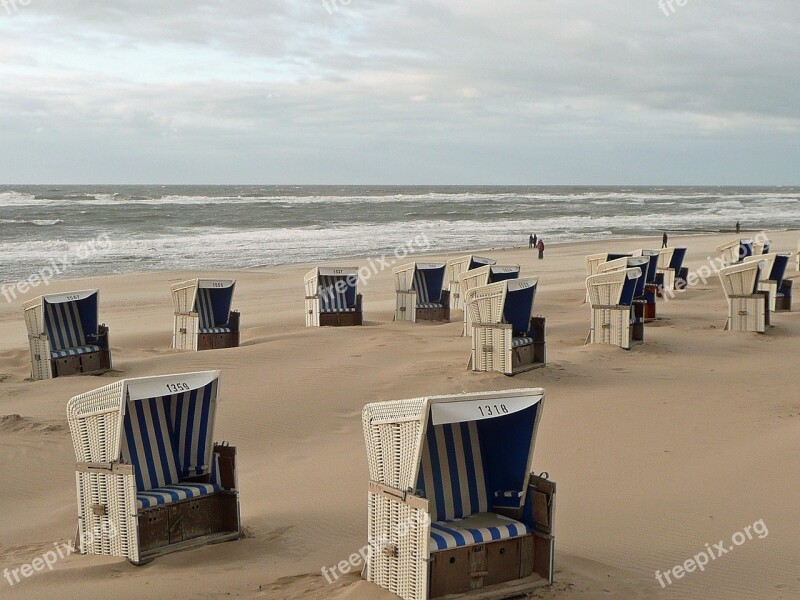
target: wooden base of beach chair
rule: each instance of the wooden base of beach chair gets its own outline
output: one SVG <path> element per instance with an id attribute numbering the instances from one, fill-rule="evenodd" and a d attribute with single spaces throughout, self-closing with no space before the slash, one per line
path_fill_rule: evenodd
<path id="1" fill-rule="evenodd" d="M 363 325 L 363 312 L 359 311 L 354 312 L 328 313 L 321 313 L 319 316 L 319 326 L 323 327 L 326 326 L 338 327 L 349 326 L 359 326 Z"/>
<path id="2" fill-rule="evenodd" d="M 515 594 L 520 594 L 519 590 L 546 585 L 549 581 L 543 576 L 535 573 L 537 543 L 534 534 L 522 537 L 436 552 L 431 555 L 429 582 L 429 598 L 508 598 L 508 593 L 512 588 Z"/>
<path id="3" fill-rule="evenodd" d="M 450 311 L 449 307 L 442 307 L 438 308 L 416 308 L 416 321 L 450 321 Z"/>
<path id="4" fill-rule="evenodd" d="M 182 501 L 145 510 L 138 515 L 139 541 L 139 562 L 146 561 L 165 554 L 215 542 L 240 538 L 238 508 L 238 497 L 236 493 L 221 492 L 211 495 Z"/>
<path id="5" fill-rule="evenodd" d="M 657 318 L 656 298 L 658 297 L 659 289 L 659 285 L 649 284 L 645 286 L 645 292 L 650 300 L 645 303 L 644 308 L 644 318 L 645 322 L 652 321 Z"/>
<path id="6" fill-rule="evenodd" d="M 225 333 L 204 334 L 200 333 L 197 337 L 197 351 L 239 347 L 240 343 L 240 313 L 237 311 L 232 311 L 229 315 L 228 326 L 232 331 Z"/>
<path id="7" fill-rule="evenodd" d="M 216 444 L 214 450 L 219 456 L 219 470 L 222 486 L 230 491 L 223 491 L 210 495 L 158 506 L 140 511 L 137 518 L 138 524 L 139 559 L 135 564 L 147 562 L 158 556 L 203 545 L 238 539 L 242 537 L 238 494 L 235 490 L 236 486 L 235 464 L 236 447 Z"/>
<path id="8" fill-rule="evenodd" d="M 76 356 L 72 356 L 56 359 L 52 359 L 52 369 L 53 377 L 58 377 L 69 376 L 79 374 L 98 374 L 110 370 L 111 366 L 110 353 L 106 349 L 100 351 Z"/>
<path id="9" fill-rule="evenodd" d="M 205 350 L 220 349 L 238 347 L 240 343 L 240 335 L 238 331 L 237 332 L 210 334 L 198 334 L 197 349 L 199 351 Z"/>

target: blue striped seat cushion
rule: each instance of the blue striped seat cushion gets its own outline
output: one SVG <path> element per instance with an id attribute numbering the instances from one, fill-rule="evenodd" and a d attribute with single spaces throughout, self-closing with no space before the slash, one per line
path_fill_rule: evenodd
<path id="1" fill-rule="evenodd" d="M 426 308 L 442 308 L 443 305 L 441 303 L 433 302 L 417 302 L 416 307 L 425 309 Z"/>
<path id="2" fill-rule="evenodd" d="M 62 358 L 70 356 L 76 356 L 100 351 L 101 347 L 94 345 L 86 345 L 77 347 L 64 349 L 51 352 L 51 358 L 55 359 L 58 358 Z"/>
<path id="3" fill-rule="evenodd" d="M 534 343 L 534 338 L 528 337 L 516 337 L 512 339 L 512 348 L 515 348 L 532 344 Z"/>
<path id="4" fill-rule="evenodd" d="M 230 333 L 232 330 L 228 327 L 202 327 L 197 331 L 201 334 L 211 334 L 226 333 Z"/>
<path id="5" fill-rule="evenodd" d="M 523 523 L 492 513 L 480 513 L 461 519 L 433 522 L 431 524 L 430 551 L 434 552 L 493 541 L 511 539 L 529 534 L 532 530 Z"/>
<path id="6" fill-rule="evenodd" d="M 325 308 L 323 307 L 319 309 L 321 313 L 335 313 L 356 312 L 357 308 L 353 307 L 343 308 Z"/>
<path id="7" fill-rule="evenodd" d="M 220 487 L 213 483 L 182 483 L 175 485 L 170 485 L 142 492 L 137 493 L 137 507 L 139 510 L 172 503 L 191 498 L 196 498 L 212 494 L 220 491 Z"/>

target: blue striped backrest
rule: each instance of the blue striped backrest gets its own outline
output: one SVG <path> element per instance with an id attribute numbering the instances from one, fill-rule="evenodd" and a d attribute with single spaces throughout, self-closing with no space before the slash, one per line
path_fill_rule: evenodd
<path id="1" fill-rule="evenodd" d="M 417 294 L 417 303 L 439 302 L 441 300 L 442 290 L 441 288 L 443 279 L 444 269 L 422 269 L 416 268 L 414 274 L 413 287 Z M 428 278 L 430 275 L 430 282 Z"/>
<path id="2" fill-rule="evenodd" d="M 206 386 L 174 397 L 174 401 L 170 403 L 170 412 L 171 438 L 174 439 L 181 478 L 204 474 L 209 471 L 210 452 L 213 450 L 212 427 L 214 416 L 214 405 L 212 401 L 214 390 L 211 384 Z"/>
<path id="3" fill-rule="evenodd" d="M 144 491 L 178 483 L 180 479 L 178 459 L 170 432 L 170 424 L 168 398 L 151 398 L 139 401 L 128 402 L 123 428 L 124 432 L 121 448 L 123 458 L 135 467 L 137 490 Z"/>
<path id="4" fill-rule="evenodd" d="M 51 351 L 57 351 L 86 345 L 86 341 L 77 301 L 58 303 L 51 303 L 44 301 L 46 329 L 50 343 Z"/>
<path id="5" fill-rule="evenodd" d="M 197 296 L 195 305 L 195 309 L 199 316 L 199 328 L 212 328 L 216 327 L 214 315 L 213 304 L 211 296 L 212 288 L 199 288 L 197 291 Z"/>
<path id="6" fill-rule="evenodd" d="M 429 511 L 433 520 L 437 521 L 461 518 L 476 513 L 488 511 L 488 496 L 477 426 L 474 421 L 470 422 L 433 426 L 429 425 L 422 453 L 421 464 L 417 487 L 429 501 Z"/>
<path id="7" fill-rule="evenodd" d="M 321 309 L 341 310 L 355 306 L 356 301 L 356 286 L 347 285 L 347 278 L 339 276 L 324 276 L 320 275 L 318 291 L 321 303 Z M 337 286 L 338 282 L 343 282 L 343 284 Z"/>

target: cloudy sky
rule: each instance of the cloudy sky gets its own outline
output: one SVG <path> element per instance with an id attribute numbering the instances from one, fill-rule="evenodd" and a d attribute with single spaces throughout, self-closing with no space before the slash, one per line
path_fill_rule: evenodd
<path id="1" fill-rule="evenodd" d="M 795 0 L 671 0 L 631 0 L 0 0 L 0 183 L 274 183 L 637 184 L 799 184 L 800 178 L 800 4 Z"/>

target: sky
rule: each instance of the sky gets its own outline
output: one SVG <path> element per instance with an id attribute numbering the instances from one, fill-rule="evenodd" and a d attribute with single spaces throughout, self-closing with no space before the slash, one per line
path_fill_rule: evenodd
<path id="1" fill-rule="evenodd" d="M 800 181 L 800 6 L 796 0 L 297 0 L 0 0 L 0 183 L 368 184 L 797 185 Z"/>

